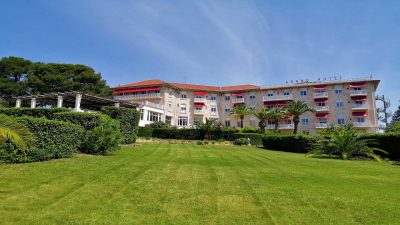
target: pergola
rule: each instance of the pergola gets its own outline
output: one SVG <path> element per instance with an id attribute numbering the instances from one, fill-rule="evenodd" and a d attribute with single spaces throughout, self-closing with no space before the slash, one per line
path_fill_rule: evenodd
<path id="1" fill-rule="evenodd" d="M 16 109 L 22 106 L 23 101 L 30 101 L 30 107 L 35 108 L 39 105 L 45 106 L 46 105 L 54 105 L 55 102 L 57 107 L 64 107 L 73 108 L 73 110 L 79 112 L 84 110 L 81 109 L 94 110 L 99 110 L 103 106 L 114 106 L 118 107 L 120 106 L 130 108 L 139 108 L 139 104 L 126 102 L 120 100 L 112 99 L 86 94 L 80 92 L 72 91 L 73 92 L 53 93 L 46 94 L 40 95 L 35 95 L 23 96 L 15 97 L 16 101 Z"/>

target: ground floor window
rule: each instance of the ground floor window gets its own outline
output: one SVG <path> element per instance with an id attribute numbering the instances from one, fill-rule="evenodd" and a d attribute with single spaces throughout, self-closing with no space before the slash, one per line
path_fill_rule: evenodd
<path id="1" fill-rule="evenodd" d="M 225 120 L 225 127 L 230 127 L 231 125 L 230 120 Z"/>
<path id="2" fill-rule="evenodd" d="M 170 124 L 171 126 L 172 122 L 172 117 L 170 116 L 166 116 L 165 119 L 165 123 Z"/>
<path id="3" fill-rule="evenodd" d="M 188 117 L 178 117 L 178 126 L 180 126 L 184 127 L 188 126 Z"/>
<path id="4" fill-rule="evenodd" d="M 144 109 L 140 109 L 140 120 L 143 120 L 144 118 Z"/>
<path id="5" fill-rule="evenodd" d="M 152 122 L 161 121 L 162 114 L 160 113 L 149 111 L 148 110 L 147 120 Z"/>
<path id="6" fill-rule="evenodd" d="M 256 125 L 256 121 L 254 120 L 250 120 L 250 126 L 255 127 Z"/>

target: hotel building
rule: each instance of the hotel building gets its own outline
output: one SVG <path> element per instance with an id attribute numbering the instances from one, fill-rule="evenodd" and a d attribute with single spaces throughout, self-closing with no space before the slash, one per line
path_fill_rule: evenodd
<path id="1" fill-rule="evenodd" d="M 221 86 L 212 86 L 178 83 L 159 80 L 147 80 L 113 87 L 114 98 L 132 103 L 139 103 L 141 107 L 141 114 L 140 127 L 155 121 L 163 121 L 177 127 L 190 127 L 206 118 L 217 120 L 227 127 L 240 127 L 240 122 L 236 115 L 230 115 L 230 110 L 238 104 L 245 104 L 249 108 L 284 106 L 294 100 L 305 100 L 309 106 L 315 109 L 316 113 L 308 112 L 302 115 L 300 119 L 299 131 L 305 133 L 316 133 L 318 129 L 326 128 L 330 124 L 342 125 L 347 124 L 352 124 L 356 127 L 366 132 L 378 132 L 378 122 L 375 95 L 379 80 L 369 79 L 323 81 L 315 82 L 306 82 L 266 87 L 251 85 Z M 279 131 L 284 132 L 293 132 L 293 123 L 290 117 L 279 121 Z M 258 119 L 251 115 L 244 118 L 244 126 L 258 127 Z M 274 129 L 274 124 L 270 120 L 266 129 Z"/>

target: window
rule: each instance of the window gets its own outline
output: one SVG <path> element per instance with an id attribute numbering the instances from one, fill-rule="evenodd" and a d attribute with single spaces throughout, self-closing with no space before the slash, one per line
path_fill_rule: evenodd
<path id="1" fill-rule="evenodd" d="M 217 112 L 217 108 L 215 107 L 211 107 L 211 112 L 212 114 L 216 114 Z"/>
<path id="2" fill-rule="evenodd" d="M 178 126 L 186 127 L 188 124 L 188 117 L 178 117 Z"/>
<path id="3" fill-rule="evenodd" d="M 362 106 L 363 105 L 363 101 L 355 101 L 355 105 L 358 106 Z"/>
<path id="4" fill-rule="evenodd" d="M 140 112 L 140 120 L 143 120 L 144 118 L 144 109 L 141 109 Z"/>
<path id="5" fill-rule="evenodd" d="M 250 122 L 250 126 L 255 127 L 256 125 L 256 121 L 253 119 L 251 119 Z"/>
<path id="6" fill-rule="evenodd" d="M 225 101 L 230 101 L 230 96 L 226 95 L 225 96 Z"/>
<path id="7" fill-rule="evenodd" d="M 161 121 L 161 118 L 162 114 L 157 112 L 149 111 L 148 110 L 147 120 L 152 122 Z"/>
<path id="8" fill-rule="evenodd" d="M 171 126 L 172 122 L 172 117 L 170 116 L 166 116 L 165 119 L 165 123 L 170 124 Z"/>
<path id="9" fill-rule="evenodd" d="M 211 97 L 210 95 L 210 100 L 215 101 L 216 101 L 217 97 L 218 96 L 213 95 Z"/>
<path id="10" fill-rule="evenodd" d="M 285 96 L 289 96 L 290 95 L 289 91 L 284 91 L 283 95 Z"/>
<path id="11" fill-rule="evenodd" d="M 301 90 L 300 92 L 300 96 L 307 96 L 307 91 L 305 90 Z"/>
<path id="12" fill-rule="evenodd" d="M 196 107 L 195 110 L 198 111 L 202 111 L 202 108 L 200 107 Z"/>
<path id="13" fill-rule="evenodd" d="M 353 88 L 353 90 L 358 91 L 363 90 L 359 87 L 355 88 Z"/>
<path id="14" fill-rule="evenodd" d="M 250 100 L 254 100 L 255 99 L 255 95 L 251 95 L 249 96 Z"/>
<path id="15" fill-rule="evenodd" d="M 267 93 L 267 96 L 271 97 L 272 95 L 273 97 L 273 93 Z"/>
<path id="16" fill-rule="evenodd" d="M 344 115 L 338 115 L 337 118 L 337 124 L 340 125 L 345 125 L 345 120 Z"/>
<path id="17" fill-rule="evenodd" d="M 225 120 L 225 127 L 230 127 L 231 126 L 230 121 L 231 120 Z"/>
<path id="18" fill-rule="evenodd" d="M 187 97 L 186 93 L 181 93 L 180 96 L 181 99 L 186 99 Z"/>
<path id="19" fill-rule="evenodd" d="M 336 102 L 336 107 L 339 108 L 343 108 L 343 101 L 339 100 L 337 101 Z"/>
<path id="20" fill-rule="evenodd" d="M 230 113 L 231 109 L 229 108 L 225 108 L 225 113 Z"/>
<path id="21" fill-rule="evenodd" d="M 364 123 L 365 122 L 365 118 L 363 117 L 357 117 L 356 120 L 356 122 L 360 123 Z"/>
<path id="22" fill-rule="evenodd" d="M 325 118 L 320 118 L 319 120 L 319 124 L 320 123 L 326 124 L 327 123 L 327 119 Z"/>
<path id="23" fill-rule="evenodd" d="M 241 121 L 237 121 L 237 127 L 241 127 Z"/>
<path id="24" fill-rule="evenodd" d="M 335 94 L 342 94 L 342 89 L 335 89 Z"/>
<path id="25" fill-rule="evenodd" d="M 186 113 L 186 104 L 181 104 L 181 105 L 180 109 L 181 113 Z"/>
<path id="26" fill-rule="evenodd" d="M 301 120 L 302 126 L 308 126 L 309 124 L 309 119 L 307 118 L 302 118 Z"/>
<path id="27" fill-rule="evenodd" d="M 172 108 L 172 103 L 170 101 L 168 104 L 168 108 Z"/>
<path id="28" fill-rule="evenodd" d="M 326 106 L 326 103 L 324 102 L 319 102 L 316 104 L 320 107 Z"/>

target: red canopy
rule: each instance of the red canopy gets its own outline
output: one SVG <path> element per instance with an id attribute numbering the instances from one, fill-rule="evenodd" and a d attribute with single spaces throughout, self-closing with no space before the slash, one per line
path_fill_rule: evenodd
<path id="1" fill-rule="evenodd" d="M 365 82 L 352 82 L 354 83 L 350 83 L 350 87 L 354 88 L 355 87 L 361 87 L 365 86 Z"/>
<path id="2" fill-rule="evenodd" d="M 205 96 L 208 94 L 205 92 L 195 92 L 193 93 L 197 96 Z"/>
<path id="3" fill-rule="evenodd" d="M 355 96 L 350 98 L 354 101 L 365 101 L 368 99 L 364 96 Z"/>
<path id="4" fill-rule="evenodd" d="M 368 116 L 368 112 L 353 112 L 352 115 L 354 117 L 367 117 Z"/>
<path id="5" fill-rule="evenodd" d="M 322 90 L 326 89 L 327 85 L 316 85 L 315 87 L 314 85 L 314 90 Z"/>
<path id="6" fill-rule="evenodd" d="M 328 99 L 326 98 L 324 99 L 314 99 L 314 102 L 319 103 L 323 102 L 327 102 Z"/>
<path id="7" fill-rule="evenodd" d="M 329 113 L 322 113 L 320 114 L 316 114 L 316 118 L 328 118 Z"/>
<path id="8" fill-rule="evenodd" d="M 195 106 L 199 106 L 202 107 L 206 104 L 202 103 L 194 103 Z"/>
<path id="9" fill-rule="evenodd" d="M 157 91 L 162 89 L 159 87 L 146 87 L 144 88 L 136 88 L 126 89 L 118 90 L 114 91 L 115 94 L 122 93 L 132 93 L 136 92 L 153 91 Z"/>
<path id="10" fill-rule="evenodd" d="M 232 94 L 234 96 L 244 96 L 244 93 L 242 92 L 237 92 Z"/>

